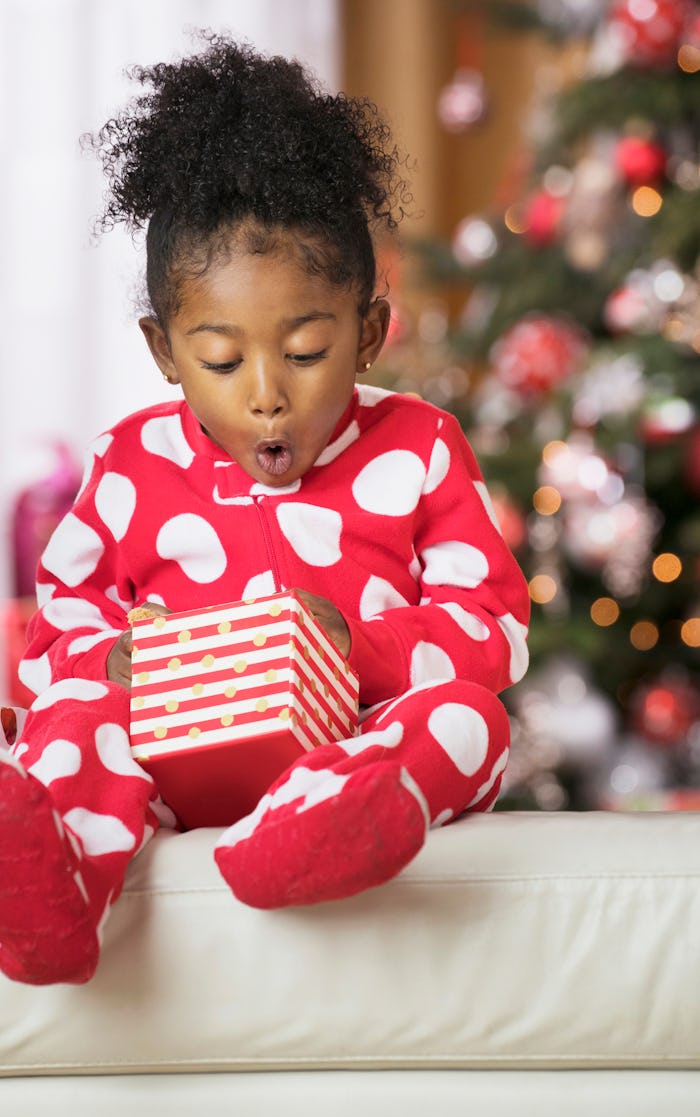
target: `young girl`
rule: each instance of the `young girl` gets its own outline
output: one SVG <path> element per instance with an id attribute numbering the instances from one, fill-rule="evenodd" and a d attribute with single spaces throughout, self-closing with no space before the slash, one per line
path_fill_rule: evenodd
<path id="1" fill-rule="evenodd" d="M 128 739 L 131 636 L 127 614 L 137 603 L 180 611 L 295 588 L 360 675 L 362 722 L 359 736 L 308 752 L 274 783 L 252 814 L 225 830 L 216 847 L 216 863 L 236 898 L 263 909 L 343 898 L 393 877 L 421 848 L 428 828 L 494 805 L 508 754 L 508 721 L 496 694 L 525 673 L 528 597 L 523 578 L 500 535 L 473 455 L 453 417 L 422 401 L 354 383 L 377 359 L 386 335 L 390 307 L 375 292 L 374 230 L 395 227 L 404 194 L 400 160 L 370 102 L 325 94 L 299 65 L 208 35 L 201 54 L 134 73 L 147 90 L 94 138 L 112 188 L 104 221 L 146 228 L 149 313 L 139 322 L 152 356 L 177 398 L 128 417 L 93 442 L 81 493 L 49 543 L 38 570 L 38 603 L 20 676 L 38 695 L 12 748 L 0 752 L 0 969 L 12 979 L 38 984 L 87 981 L 96 968 L 102 927 L 131 860 L 159 827 L 175 825 L 151 778 L 131 759 Z"/>

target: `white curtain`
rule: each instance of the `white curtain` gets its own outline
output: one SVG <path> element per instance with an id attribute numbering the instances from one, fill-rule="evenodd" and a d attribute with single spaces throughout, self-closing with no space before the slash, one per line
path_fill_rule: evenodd
<path id="1" fill-rule="evenodd" d="M 175 58 L 194 49 L 188 29 L 203 27 L 228 31 L 265 51 L 297 57 L 310 65 L 329 88 L 338 88 L 339 68 L 337 0 L 0 0 L 0 523 L 0 599 L 11 592 L 9 522 L 15 494 L 49 467 L 51 447 L 61 440 L 81 459 L 83 448 L 91 438 L 129 412 L 170 395 L 147 352 L 136 322 L 136 301 L 143 261 L 127 234 L 115 229 L 93 243 L 91 221 L 101 208 L 103 185 L 98 161 L 79 152 L 79 135 L 97 129 L 138 90 L 124 75 L 125 67 Z"/>

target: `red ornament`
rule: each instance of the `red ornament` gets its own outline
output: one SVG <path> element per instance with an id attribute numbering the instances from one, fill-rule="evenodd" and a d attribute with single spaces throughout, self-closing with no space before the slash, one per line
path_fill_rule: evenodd
<path id="1" fill-rule="evenodd" d="M 564 317 L 541 315 L 532 315 L 519 320 L 497 340 L 490 351 L 494 375 L 505 386 L 525 396 L 540 396 L 551 391 L 560 383 L 570 378 L 581 366 L 589 348 L 587 337 L 580 328 Z"/>
<path id="2" fill-rule="evenodd" d="M 683 743 L 692 725 L 700 716 L 700 694 L 697 688 L 684 678 L 660 678 L 639 688 L 633 697 L 631 709 L 634 727 L 651 743 L 666 746 Z"/>
<path id="3" fill-rule="evenodd" d="M 439 96 L 437 109 L 439 118 L 443 126 L 448 132 L 456 134 L 466 132 L 473 125 L 481 121 L 485 115 L 487 107 L 487 98 L 483 75 L 477 71 L 467 67 L 459 68 L 450 83 L 443 88 Z"/>
<path id="4" fill-rule="evenodd" d="M 625 64 L 642 67 L 668 67 L 675 64 L 685 27 L 694 7 L 693 0 L 613 0 L 609 10 L 607 27 L 618 42 L 618 49 Z"/>
<path id="5" fill-rule="evenodd" d="M 525 235 L 534 245 L 545 246 L 553 242 L 557 237 L 564 207 L 563 199 L 552 194 L 548 191 L 543 190 L 536 193 L 531 197 L 526 205 L 524 217 Z"/>
<path id="6" fill-rule="evenodd" d="M 664 175 L 667 156 L 666 150 L 658 143 L 633 136 L 624 137 L 618 142 L 615 154 L 616 164 L 626 183 L 632 187 L 655 184 Z"/>

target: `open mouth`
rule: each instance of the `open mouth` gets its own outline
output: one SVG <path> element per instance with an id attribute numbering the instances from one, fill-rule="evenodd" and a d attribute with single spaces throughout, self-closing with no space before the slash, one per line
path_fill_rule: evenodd
<path id="1" fill-rule="evenodd" d="M 284 475 L 292 464 L 292 452 L 288 443 L 283 440 L 270 439 L 261 441 L 256 445 L 255 452 L 256 459 L 261 469 L 267 474 L 274 477 Z"/>

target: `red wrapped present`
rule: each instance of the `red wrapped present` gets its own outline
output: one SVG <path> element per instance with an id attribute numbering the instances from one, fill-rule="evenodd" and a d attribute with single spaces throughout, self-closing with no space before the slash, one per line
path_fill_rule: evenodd
<path id="1" fill-rule="evenodd" d="M 154 777 L 161 794 L 185 828 L 228 825 L 252 810 L 275 778 L 299 756 L 317 745 L 353 736 L 357 732 L 358 681 L 355 673 L 296 594 L 292 592 L 136 621 L 133 626 L 131 710 L 131 749 L 133 757 Z"/>

